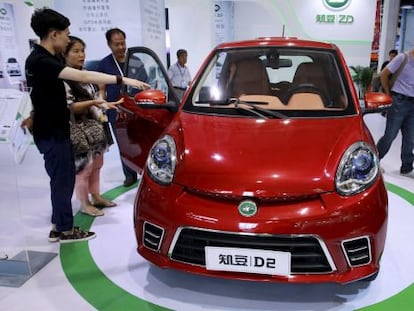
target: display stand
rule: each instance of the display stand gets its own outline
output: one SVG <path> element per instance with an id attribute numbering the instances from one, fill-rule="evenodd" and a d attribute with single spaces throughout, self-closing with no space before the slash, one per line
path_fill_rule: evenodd
<path id="1" fill-rule="evenodd" d="M 11 259 L 6 259 L 0 260 L 0 286 L 15 287 L 19 287 L 25 283 L 28 279 L 36 273 L 48 263 L 57 255 L 56 253 L 42 252 L 36 251 L 24 250 L 21 251 Z"/>
<path id="2" fill-rule="evenodd" d="M 22 208 L 21 198 L 22 193 L 29 191 L 28 196 L 32 195 L 29 188 L 33 188 L 33 180 L 31 186 L 25 175 L 30 164 L 26 167 L 20 165 L 23 160 L 28 148 L 31 143 L 28 139 L 29 136 L 22 136 L 20 125 L 22 119 L 26 116 L 29 99 L 28 92 L 21 92 L 20 97 L 18 92 L 12 93 L 13 97 L 7 102 L 7 97 L 3 96 L 3 105 L 7 104 L 8 109 L 2 109 L 4 113 L 10 113 L 9 109 L 15 108 L 16 116 L 11 125 L 8 137 L 3 136 L 3 140 L 0 144 L 0 169 L 2 172 L 2 176 L 0 180 L 0 188 L 2 192 L 2 199 L 0 203 L 0 286 L 15 287 L 19 287 L 22 285 L 57 255 L 56 253 L 27 249 L 28 231 L 28 227 L 25 223 L 30 219 L 30 215 L 24 215 L 24 211 Z M 9 117 L 0 115 L 0 119 L 4 121 L 3 126 L 7 124 Z M 18 103 L 19 107 L 12 107 L 12 103 Z"/>

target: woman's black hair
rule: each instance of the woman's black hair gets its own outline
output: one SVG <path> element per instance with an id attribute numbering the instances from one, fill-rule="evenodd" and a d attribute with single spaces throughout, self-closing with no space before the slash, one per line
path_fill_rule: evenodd
<path id="1" fill-rule="evenodd" d="M 64 55 L 67 55 L 71 49 L 74 45 L 74 44 L 78 42 L 79 43 L 85 48 L 86 48 L 86 44 L 83 40 L 78 37 L 74 36 L 69 36 L 70 41 L 65 50 Z"/>
<path id="2" fill-rule="evenodd" d="M 79 101 L 84 101 L 93 99 L 92 95 L 83 88 L 80 83 L 76 81 L 66 80 L 65 81 L 70 87 L 72 91 L 72 93 L 76 102 Z M 70 41 L 65 50 L 64 55 L 66 56 L 75 44 L 76 43 L 80 43 L 83 47 L 87 47 L 86 46 L 85 42 L 81 39 L 75 36 L 69 36 Z"/>

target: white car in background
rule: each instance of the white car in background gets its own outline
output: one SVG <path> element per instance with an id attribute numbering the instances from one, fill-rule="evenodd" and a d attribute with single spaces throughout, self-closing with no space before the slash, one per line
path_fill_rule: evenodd
<path id="1" fill-rule="evenodd" d="M 16 58 L 12 57 L 10 58 L 8 58 L 6 65 L 7 72 L 9 75 L 10 76 L 21 76 L 21 71 L 20 66 Z"/>

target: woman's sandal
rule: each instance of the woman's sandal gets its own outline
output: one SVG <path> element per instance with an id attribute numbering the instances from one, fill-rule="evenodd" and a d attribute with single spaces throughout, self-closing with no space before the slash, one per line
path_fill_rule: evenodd
<path id="1" fill-rule="evenodd" d="M 96 200 L 98 201 L 93 201 L 92 204 L 93 206 L 98 207 L 114 207 L 118 205 L 114 202 L 106 200 Z"/>
<path id="2" fill-rule="evenodd" d="M 85 207 L 81 207 L 81 213 L 86 214 L 93 217 L 102 216 L 104 215 L 104 212 L 101 210 L 92 205 L 89 205 Z"/>

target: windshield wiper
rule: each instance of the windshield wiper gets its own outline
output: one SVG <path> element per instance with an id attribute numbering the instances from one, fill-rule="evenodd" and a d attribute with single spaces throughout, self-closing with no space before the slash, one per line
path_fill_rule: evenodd
<path id="1" fill-rule="evenodd" d="M 284 114 L 274 111 L 270 110 L 260 107 L 261 105 L 265 106 L 270 104 L 264 101 L 241 101 L 237 98 L 232 97 L 224 100 L 219 100 L 197 101 L 194 103 L 199 104 L 205 104 L 209 106 L 221 106 L 234 105 L 236 109 L 241 109 L 245 111 L 249 111 L 254 114 L 266 119 L 270 116 L 283 119 L 288 118 Z M 239 105 L 245 105 L 250 107 L 253 109 L 246 108 Z"/>
<path id="2" fill-rule="evenodd" d="M 231 103 L 235 105 L 235 107 L 239 107 L 239 105 L 246 105 L 252 108 L 253 108 L 254 111 L 263 113 L 277 118 L 285 119 L 288 117 L 283 114 L 279 112 L 267 109 L 259 106 L 262 105 L 266 105 L 270 104 L 268 102 L 254 101 L 241 101 L 237 98 L 229 98 L 229 103 Z"/>
<path id="3" fill-rule="evenodd" d="M 264 105 L 268 105 L 268 102 L 256 101 L 241 101 L 237 98 L 227 98 L 229 99 L 217 100 L 210 100 L 196 101 L 195 104 L 204 104 L 212 106 L 224 106 L 234 104 L 237 106 L 237 104 L 241 103 L 250 104 Z"/>

